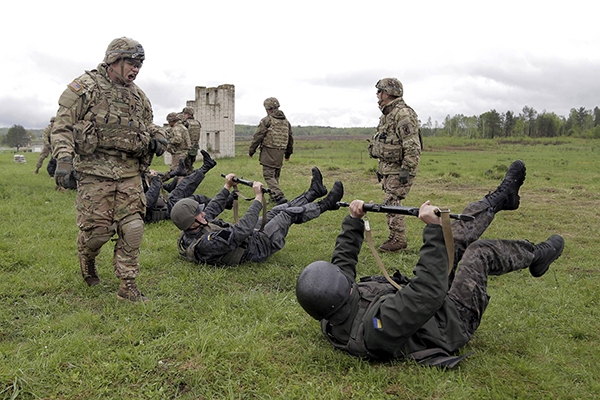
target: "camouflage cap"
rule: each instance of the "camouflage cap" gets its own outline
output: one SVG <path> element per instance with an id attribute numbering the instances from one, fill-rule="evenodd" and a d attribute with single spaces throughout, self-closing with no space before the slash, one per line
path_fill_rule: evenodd
<path id="1" fill-rule="evenodd" d="M 168 114 L 166 118 L 168 122 L 179 121 L 181 120 L 180 114 L 179 114 L 175 112 L 172 112 Z"/>
<path id="2" fill-rule="evenodd" d="M 394 78 L 383 78 L 377 82 L 375 87 L 390 95 L 398 97 L 403 97 L 403 88 L 402 84 L 398 79 Z"/>
<path id="3" fill-rule="evenodd" d="M 145 61 L 145 56 L 144 49 L 140 43 L 132 39 L 126 37 L 123 37 L 112 40 L 105 53 L 104 63 L 111 64 L 123 58 L 136 59 L 134 60 Z"/>
<path id="4" fill-rule="evenodd" d="M 279 100 L 278 102 L 277 98 L 271 97 L 269 98 L 267 98 L 264 102 L 264 107 L 267 109 L 271 109 L 278 108 L 280 105 Z"/>
<path id="5" fill-rule="evenodd" d="M 182 111 L 184 113 L 189 114 L 193 116 L 195 112 L 193 108 L 191 107 L 184 107 Z"/>
<path id="6" fill-rule="evenodd" d="M 192 226 L 195 221 L 196 215 L 200 214 L 204 209 L 204 204 L 201 204 L 191 198 L 185 198 L 175 203 L 173 207 L 170 215 L 171 219 L 176 226 L 181 230 L 188 230 Z"/>

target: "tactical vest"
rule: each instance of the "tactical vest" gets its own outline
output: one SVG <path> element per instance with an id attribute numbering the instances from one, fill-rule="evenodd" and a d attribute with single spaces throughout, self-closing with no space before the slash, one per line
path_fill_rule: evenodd
<path id="1" fill-rule="evenodd" d="M 289 127 L 287 119 L 279 119 L 271 117 L 270 120 L 270 125 L 267 130 L 265 137 L 262 143 L 263 146 L 282 150 L 286 149 L 288 144 L 289 138 Z"/>
<path id="2" fill-rule="evenodd" d="M 196 237 L 191 237 L 187 235 L 182 231 L 178 240 L 178 246 L 179 254 L 188 261 L 198 263 L 204 262 L 207 260 L 202 260 L 196 257 L 195 250 L 196 245 L 204 238 L 204 236 L 215 232 L 222 231 L 224 227 L 217 225 L 219 224 L 209 222 L 208 225 L 202 227 L 202 228 Z M 238 265 L 241 261 L 243 255 L 245 251 L 245 246 L 241 246 L 230 252 L 222 255 L 221 255 L 215 259 L 211 259 L 211 263 L 222 265 Z"/>
<path id="3" fill-rule="evenodd" d="M 414 110 L 402 101 L 394 104 L 388 114 L 381 116 L 379 125 L 375 134 L 372 138 L 368 148 L 370 156 L 384 162 L 391 163 L 401 163 L 404 156 L 403 141 L 399 134 L 394 128 L 396 128 L 393 124 L 388 123 L 387 119 L 392 118 L 403 109 L 410 109 L 409 115 L 415 115 Z M 414 128 L 418 129 L 418 120 L 407 121 L 397 128 L 403 131 L 405 135 L 410 135 Z"/>
<path id="4" fill-rule="evenodd" d="M 199 122 L 195 120 L 191 119 L 193 120 L 187 120 L 184 124 L 188 130 L 192 148 L 193 147 L 197 147 L 199 146 L 199 142 L 201 131 L 201 126 Z"/>
<path id="5" fill-rule="evenodd" d="M 74 130 L 75 142 L 85 143 L 89 146 L 80 146 L 78 154 L 83 155 L 90 154 L 97 150 L 108 154 L 117 156 L 122 155 L 127 156 L 140 157 L 148 152 L 150 140 L 147 127 L 140 118 L 142 103 L 135 86 L 128 87 L 121 85 L 108 84 L 101 81 L 99 75 L 95 76 L 99 91 L 99 97 L 97 102 L 84 117 L 81 128 Z"/>

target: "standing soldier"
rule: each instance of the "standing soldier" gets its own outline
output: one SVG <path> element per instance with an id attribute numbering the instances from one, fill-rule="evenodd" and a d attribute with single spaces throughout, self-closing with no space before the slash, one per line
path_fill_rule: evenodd
<path id="1" fill-rule="evenodd" d="M 185 161 L 190 147 L 190 137 L 187 128 L 182 124 L 181 116 L 174 112 L 167 114 L 167 121 L 170 127 L 167 128 L 169 143 L 167 150 L 172 156 L 171 165 L 171 171 L 176 171 L 178 167 L 180 158 Z"/>
<path id="2" fill-rule="evenodd" d="M 418 118 L 414 110 L 403 101 L 403 86 L 397 78 L 383 78 L 376 83 L 378 103 L 382 113 L 377 130 L 369 145 L 369 153 L 371 157 L 378 159 L 378 168 L 377 175 L 385 195 L 385 205 L 400 206 L 402 201 L 407 196 L 417 174 L 422 146 Z M 378 248 L 382 251 L 393 252 L 405 249 L 407 245 L 405 216 L 397 214 L 387 214 L 386 218 L 390 232 L 389 239 Z"/>
<path id="3" fill-rule="evenodd" d="M 50 155 L 52 151 L 51 146 L 51 134 L 53 126 L 55 120 L 55 116 L 50 119 L 50 124 L 46 126 L 43 132 L 42 137 L 44 144 L 44 146 L 36 164 L 36 168 L 34 172 L 36 174 L 38 174 L 39 170 L 42 166 L 45 159 Z"/>
<path id="4" fill-rule="evenodd" d="M 196 160 L 199 148 L 199 143 L 201 131 L 201 124 L 198 120 L 194 119 L 194 109 L 191 107 L 185 107 L 182 112 L 183 116 L 183 124 L 188 130 L 191 145 L 187 156 L 185 160 L 185 165 L 189 174 L 194 173 L 194 168 L 193 164 Z"/>
<path id="5" fill-rule="evenodd" d="M 64 187 L 72 174 L 70 170 L 72 160 L 78 177 L 76 207 L 79 232 L 77 242 L 81 272 L 84 280 L 90 286 L 98 284 L 100 280 L 96 268 L 95 260 L 103 245 L 116 234 L 113 261 L 115 275 L 121 280 L 117 295 L 117 299 L 135 301 L 149 301 L 138 289 L 135 280 L 139 273 L 139 252 L 144 230 L 145 197 L 142 186 L 141 174 L 147 172 L 154 154 L 161 155 L 164 151 L 164 137 L 160 128 L 154 124 L 151 103 L 145 94 L 134 82 L 146 57 L 142 45 L 133 39 L 123 37 L 112 40 L 106 51 L 104 61 L 95 69 L 88 71 L 70 83 L 59 99 L 59 106 L 52 134 L 53 156 L 58 160 L 55 175 L 57 184 Z"/>
<path id="6" fill-rule="evenodd" d="M 263 175 L 266 183 L 271 192 L 271 201 L 277 204 L 283 204 L 288 202 L 279 186 L 279 180 L 284 158 L 287 162 L 293 152 L 293 139 L 291 126 L 284 114 L 279 108 L 280 104 L 276 98 L 272 97 L 264 100 L 264 106 L 268 115 L 261 120 L 256 130 L 249 148 L 249 155 L 251 158 L 260 146 L 260 157 L 259 161 L 263 168 Z"/>

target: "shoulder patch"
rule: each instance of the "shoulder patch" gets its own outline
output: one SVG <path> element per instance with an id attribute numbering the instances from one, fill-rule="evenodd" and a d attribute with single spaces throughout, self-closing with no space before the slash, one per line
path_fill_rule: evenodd
<path id="1" fill-rule="evenodd" d="M 76 92 L 82 91 L 83 87 L 80 83 L 75 80 L 69 84 L 68 87 L 72 90 Z"/>

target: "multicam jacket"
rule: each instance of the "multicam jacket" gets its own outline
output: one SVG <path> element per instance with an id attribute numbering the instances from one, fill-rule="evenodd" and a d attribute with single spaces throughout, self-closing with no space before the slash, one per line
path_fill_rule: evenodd
<path id="1" fill-rule="evenodd" d="M 379 159 L 378 172 L 383 175 L 397 174 L 402 170 L 408 170 L 411 176 L 416 176 L 422 147 L 419 128 L 418 117 L 414 110 L 406 104 L 402 98 L 398 98 L 382 107 L 382 113 L 377 130 L 369 145 L 370 156 Z"/>
<path id="2" fill-rule="evenodd" d="M 71 82 L 61 96 L 52 134 L 53 156 L 58 159 L 68 156 L 73 157 L 74 168 L 78 172 L 117 180 L 135 176 L 147 171 L 152 157 L 149 151 L 150 139 L 162 129 L 153 124 L 153 116 L 151 104 L 144 92 L 135 83 L 127 86 L 111 81 L 104 64 L 100 64 L 96 69 L 86 72 Z"/>
<path id="3" fill-rule="evenodd" d="M 281 110 L 277 110 L 261 120 L 256 130 L 249 148 L 249 156 L 255 155 L 256 150 L 260 147 L 260 163 L 266 166 L 280 169 L 283 163 L 283 158 L 289 158 L 293 152 L 293 138 L 291 125 Z"/>

